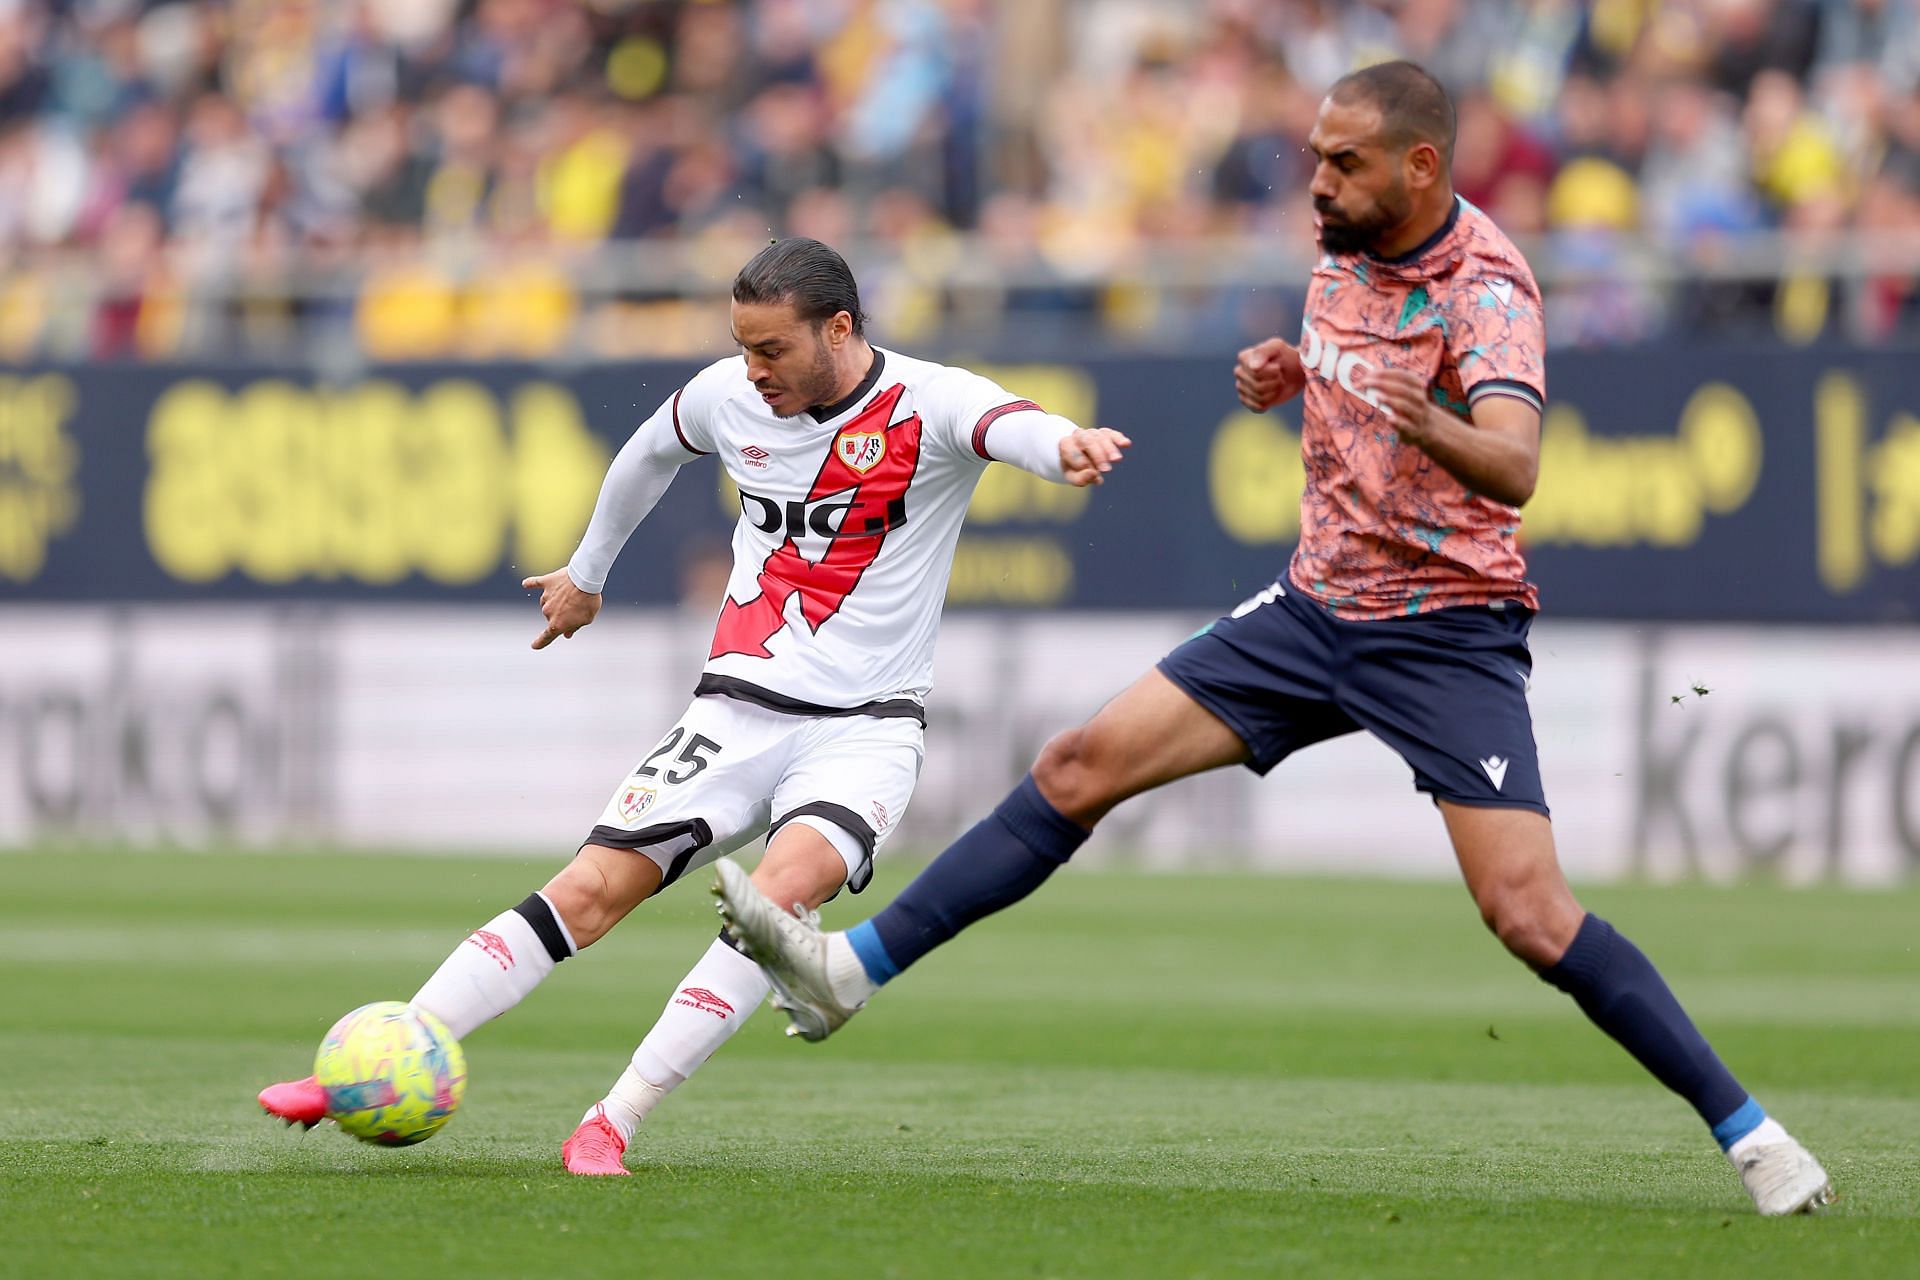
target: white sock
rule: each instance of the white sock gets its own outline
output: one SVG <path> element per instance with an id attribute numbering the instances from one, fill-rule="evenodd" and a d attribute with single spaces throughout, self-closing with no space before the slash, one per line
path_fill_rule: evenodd
<path id="1" fill-rule="evenodd" d="M 627 1067 L 604 1099 L 590 1107 L 582 1119 L 582 1124 L 599 1112 L 614 1126 L 625 1142 L 630 1143 L 640 1122 L 656 1104 L 685 1078 L 673 1073 L 652 1069 L 653 1080 L 642 1074 L 636 1052 L 636 1062 Z"/>
<path id="2" fill-rule="evenodd" d="M 879 989 L 879 985 L 873 982 L 844 932 L 830 932 L 826 936 L 827 976 L 830 989 L 837 1000 L 845 1007 L 859 1009 Z"/>
<path id="3" fill-rule="evenodd" d="M 757 964 L 717 939 L 682 981 L 655 1024 L 635 1052 L 631 1064 L 599 1105 L 626 1141 L 653 1107 L 691 1074 L 736 1031 L 767 996 L 771 986 Z"/>
<path id="4" fill-rule="evenodd" d="M 542 894 L 535 893 L 515 908 L 502 913 L 466 938 L 417 992 L 412 1001 L 443 1020 L 456 1038 L 463 1040 L 475 1029 L 514 1006 L 552 972 L 558 962 L 575 950 L 563 923 Z"/>
<path id="5" fill-rule="evenodd" d="M 1754 1147 L 1780 1144 L 1791 1141 L 1791 1137 L 1777 1121 L 1770 1117 L 1727 1149 L 1726 1155 L 1737 1167 L 1746 1153 Z"/>

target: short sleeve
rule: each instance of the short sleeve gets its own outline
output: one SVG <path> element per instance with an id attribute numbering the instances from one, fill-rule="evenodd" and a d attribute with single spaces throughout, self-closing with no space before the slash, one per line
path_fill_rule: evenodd
<path id="1" fill-rule="evenodd" d="M 1544 373 L 1545 334 L 1541 296 L 1530 272 L 1497 261 L 1471 260 L 1463 265 L 1454 285 L 1447 331 L 1447 345 L 1469 407 L 1490 394 L 1519 398 L 1544 412 L 1546 388 Z"/>

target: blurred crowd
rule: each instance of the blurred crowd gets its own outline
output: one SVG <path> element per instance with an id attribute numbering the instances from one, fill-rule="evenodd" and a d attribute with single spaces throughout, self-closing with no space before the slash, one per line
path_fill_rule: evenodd
<path id="1" fill-rule="evenodd" d="M 1457 95 L 1456 186 L 1529 247 L 1552 288 L 1555 343 L 1647 342 L 1673 332 L 1885 340 L 1920 333 L 1920 254 L 1860 255 L 1859 247 L 1920 244 L 1920 21 L 1914 0 L 1028 0 L 715 0 L 0 0 L 0 356 L 406 358 L 692 354 L 725 337 L 716 291 L 769 235 L 808 234 L 849 248 L 881 334 L 896 342 L 1008 340 L 1218 346 L 1297 325 L 1301 265 L 1311 258 L 1303 141 L 1324 88 L 1347 69 L 1396 55 L 1420 60 Z"/>

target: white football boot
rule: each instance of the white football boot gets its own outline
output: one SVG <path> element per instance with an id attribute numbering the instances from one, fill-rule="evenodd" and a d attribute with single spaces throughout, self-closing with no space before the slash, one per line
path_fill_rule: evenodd
<path id="1" fill-rule="evenodd" d="M 1726 1153 L 1762 1216 L 1775 1216 L 1812 1212 L 1832 1202 L 1835 1197 L 1828 1175 L 1812 1154 L 1770 1118 L 1752 1133 L 1735 1143 Z"/>
<path id="2" fill-rule="evenodd" d="M 834 994 L 829 976 L 827 936 L 819 927 L 817 911 L 795 915 L 778 907 L 753 885 L 747 872 L 727 857 L 716 861 L 717 880 L 713 890 L 729 934 L 765 972 L 772 986 L 771 1004 L 787 1013 L 791 1022 L 786 1034 L 810 1041 L 822 1041 L 846 1022 L 862 1005 L 844 1005 Z"/>

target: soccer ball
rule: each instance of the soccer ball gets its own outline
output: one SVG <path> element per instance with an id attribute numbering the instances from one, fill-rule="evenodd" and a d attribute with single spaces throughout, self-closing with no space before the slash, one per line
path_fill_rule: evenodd
<path id="1" fill-rule="evenodd" d="M 326 1094 L 326 1114 L 344 1131 L 361 1140 L 393 1146 L 416 1144 L 436 1134 L 452 1115 L 464 1095 L 467 1071 L 463 1050 L 443 1022 L 429 1012 L 399 1001 L 366 1004 L 342 1017 L 324 1037 L 315 1060 L 315 1078 Z"/>

